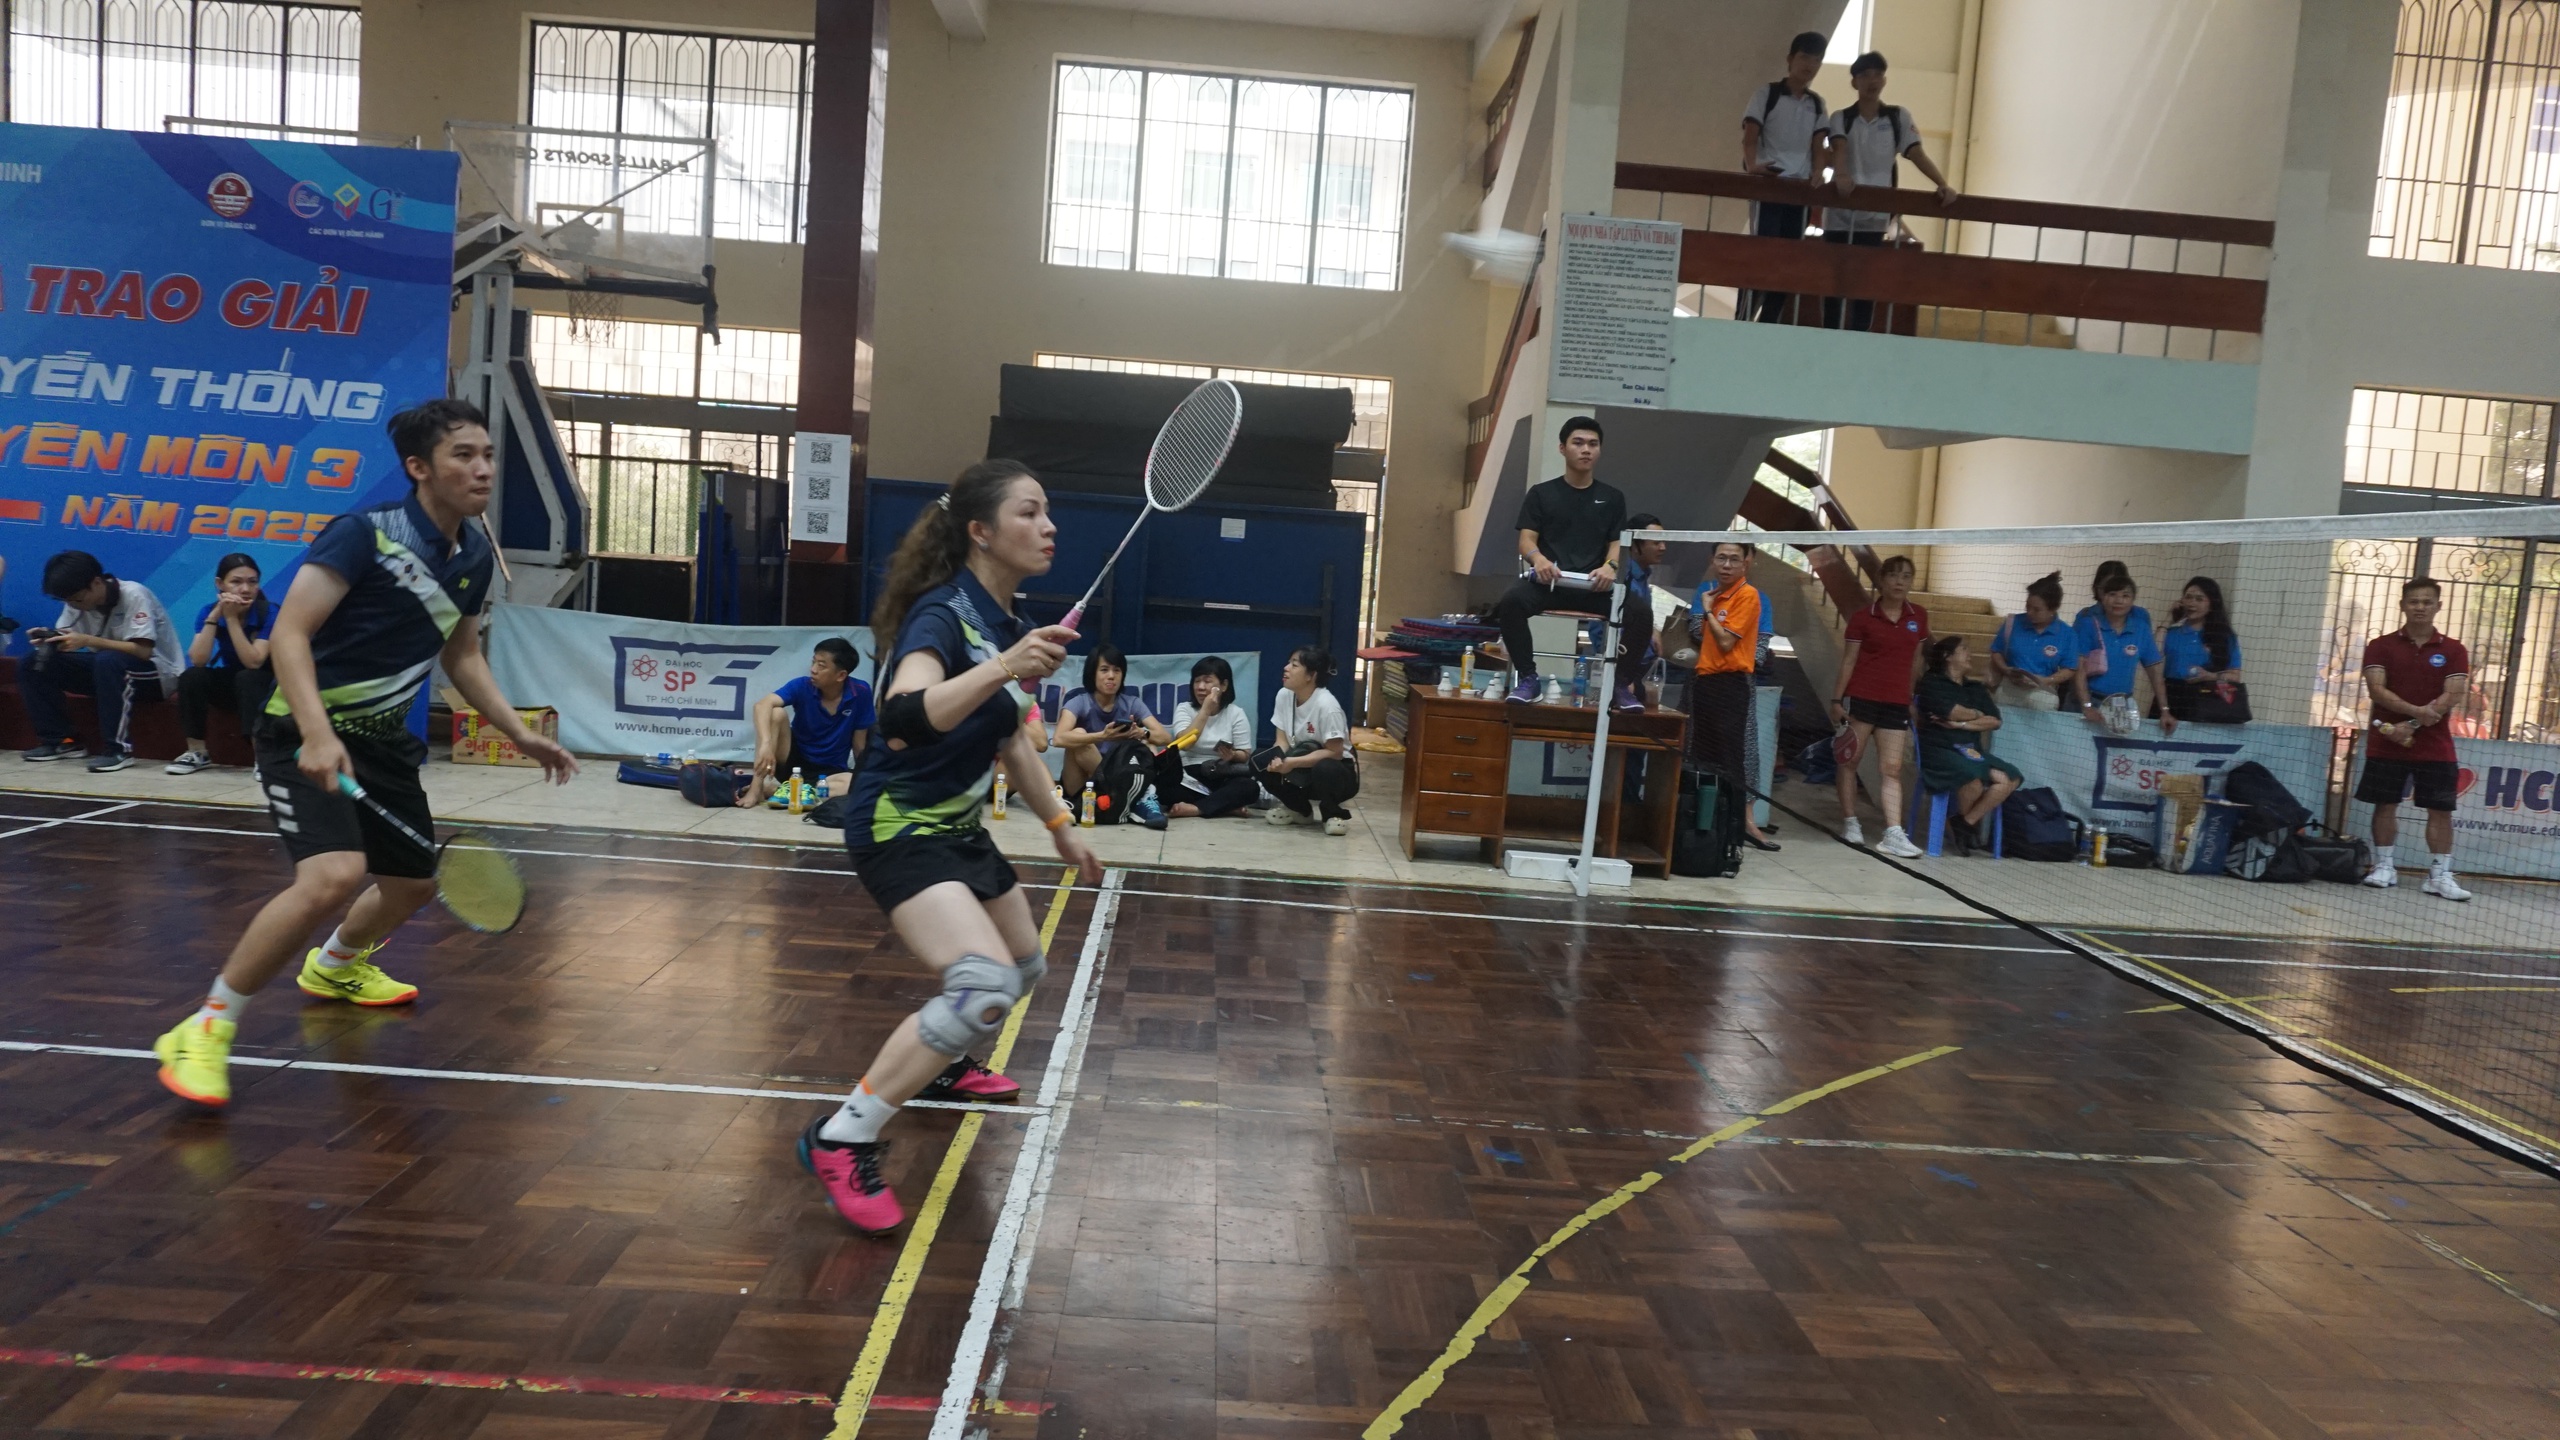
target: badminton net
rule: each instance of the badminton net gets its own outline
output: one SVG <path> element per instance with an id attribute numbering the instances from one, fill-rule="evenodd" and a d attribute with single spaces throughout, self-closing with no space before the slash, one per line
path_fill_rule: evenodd
<path id="1" fill-rule="evenodd" d="M 1880 913 L 1992 913 L 2263 1037 L 2274 1045 L 2546 1166 L 2560 1166 L 2560 505 L 2443 512 L 2182 524 L 1885 532 L 1645 532 L 1668 545 L 1652 580 L 1688 602 L 1722 542 L 1748 546 L 1748 574 L 1794 654 L 1756 674 L 1760 702 L 1743 717 L 1691 713 L 1691 757 L 1711 761 L 1729 725 L 1745 727 L 1743 787 L 1787 830 L 1784 855 L 1743 852 L 1744 865 L 1782 865 Z M 1874 660 L 1923 635 L 1964 637 L 1942 682 L 1924 681 L 1912 716 L 1854 758 L 1861 847 L 1844 846 L 1830 701 L 1852 636 L 1870 665 L 1850 689 L 1889 703 L 1899 681 Z M 2414 697 L 2459 672 L 2469 678 L 2418 732 L 2368 693 L 2368 660 Z M 2373 887 L 2374 793 L 2399 785 L 2392 889 Z M 1962 784 L 2017 771 L 2020 796 L 1967 826 Z M 2102 567 L 2121 570 L 2133 592 L 2085 623 Z M 2428 595 L 2433 581 L 2435 640 L 2413 641 L 2403 595 Z M 1896 556 L 1912 567 L 1908 611 L 1879 603 Z M 2056 575 L 2059 614 L 2041 626 L 2030 616 L 2029 587 Z M 1981 731 L 1936 723 L 1987 698 L 1999 728 Z M 1690 709 L 1682 663 L 1656 671 L 1667 707 Z M 2431 836 L 2419 789 L 2453 806 Z M 2439 877 L 2432 857 L 2450 825 L 2450 871 Z M 1896 751 L 1900 784 L 1888 787 L 1881 762 Z M 2215 597 L 2229 632 L 2204 616 Z M 1692 644 L 1672 629 L 1661 653 Z"/>

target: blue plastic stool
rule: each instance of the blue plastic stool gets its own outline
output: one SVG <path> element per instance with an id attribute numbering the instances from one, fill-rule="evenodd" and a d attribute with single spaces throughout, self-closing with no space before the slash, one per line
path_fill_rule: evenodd
<path id="1" fill-rule="evenodd" d="M 1947 820 L 1952 794 L 1930 791 L 1919 763 L 1920 739 L 1916 722 L 1910 731 L 1912 768 L 1913 822 L 1917 826 L 1924 805 L 1927 814 L 1925 854 L 1932 858 L 1942 857 Z M 2004 858 L 2005 818 L 2001 809 L 1994 809 L 1991 858 L 1995 861 Z"/>

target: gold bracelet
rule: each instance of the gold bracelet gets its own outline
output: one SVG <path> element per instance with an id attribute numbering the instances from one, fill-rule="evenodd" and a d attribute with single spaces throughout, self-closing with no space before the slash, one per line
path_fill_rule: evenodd
<path id="1" fill-rule="evenodd" d="M 1063 810 L 1043 821 L 1044 827 L 1052 831 L 1064 828 L 1073 822 L 1075 817 L 1071 810 Z"/>

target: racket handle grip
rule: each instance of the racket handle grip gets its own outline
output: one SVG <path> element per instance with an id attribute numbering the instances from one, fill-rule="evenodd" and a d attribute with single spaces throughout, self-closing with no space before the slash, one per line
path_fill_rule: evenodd
<path id="1" fill-rule="evenodd" d="M 341 772 L 335 778 L 335 788 L 349 798 L 361 801 L 367 798 L 366 792 L 352 775 Z M 298 747 L 294 758 L 299 761 L 301 752 Z"/>
<path id="2" fill-rule="evenodd" d="M 1059 622 L 1062 627 L 1071 630 L 1078 630 L 1085 611 L 1085 602 L 1079 601 Z"/>

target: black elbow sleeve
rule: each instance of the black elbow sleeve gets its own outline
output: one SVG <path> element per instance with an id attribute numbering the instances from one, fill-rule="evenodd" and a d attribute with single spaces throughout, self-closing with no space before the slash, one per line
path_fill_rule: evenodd
<path id="1" fill-rule="evenodd" d="M 943 732 L 934 728 L 926 711 L 923 690 L 914 690 L 891 696 L 879 706 L 878 729 L 884 739 L 897 741 L 911 747 L 934 745 L 943 738 Z"/>

